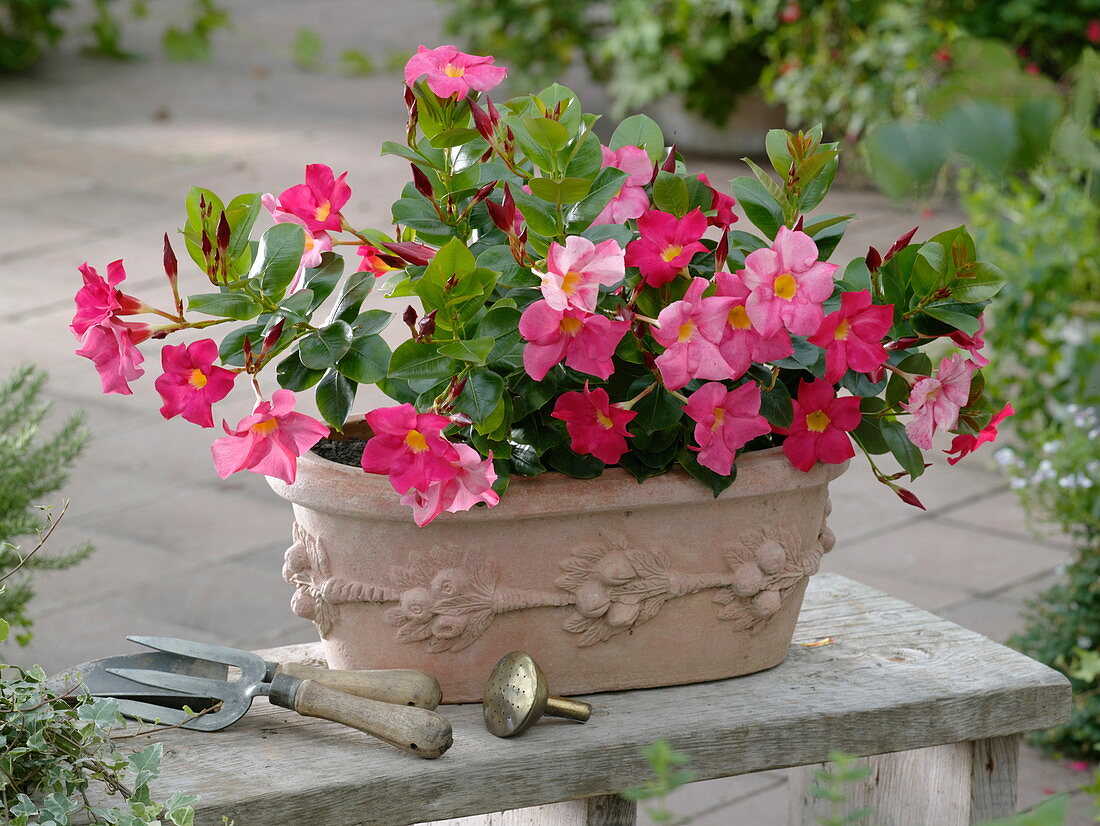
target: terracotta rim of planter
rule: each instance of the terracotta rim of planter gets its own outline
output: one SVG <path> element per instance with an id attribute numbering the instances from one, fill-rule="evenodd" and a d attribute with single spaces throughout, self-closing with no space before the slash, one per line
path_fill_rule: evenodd
<path id="1" fill-rule="evenodd" d="M 595 478 L 583 480 L 584 502 L 577 500 L 577 480 L 562 473 L 548 472 L 535 477 L 514 476 L 499 504 L 492 508 L 478 507 L 466 513 L 443 513 L 436 521 L 485 520 L 511 520 L 577 512 L 594 512 L 714 501 L 710 491 L 680 468 L 639 482 L 623 468 L 611 467 Z M 300 506 L 327 513 L 352 516 L 367 512 L 375 519 L 410 522 L 410 512 L 384 476 L 364 473 L 359 467 L 334 462 L 309 451 L 298 459 L 296 480 L 292 485 L 268 476 L 268 482 L 276 494 Z M 751 497 L 824 484 L 840 476 L 849 464 L 817 464 L 806 473 L 792 466 L 779 446 L 738 456 L 736 481 L 718 497 L 724 500 Z M 641 488 L 645 499 L 638 499 Z"/>

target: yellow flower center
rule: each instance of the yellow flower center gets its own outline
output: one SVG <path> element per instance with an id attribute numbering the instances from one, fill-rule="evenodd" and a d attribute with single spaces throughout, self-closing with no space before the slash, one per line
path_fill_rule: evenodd
<path id="1" fill-rule="evenodd" d="M 263 435 L 270 433 L 278 429 L 278 423 L 276 419 L 272 418 L 258 423 L 252 426 L 251 430 L 256 433 Z"/>
<path id="2" fill-rule="evenodd" d="M 677 257 L 683 252 L 682 246 L 673 245 L 666 248 L 661 255 L 662 260 L 666 262 L 670 262 Z"/>
<path id="3" fill-rule="evenodd" d="M 775 279 L 773 287 L 774 293 L 776 297 L 789 301 L 793 298 L 798 289 L 798 283 L 792 274 L 786 273 Z"/>
<path id="4" fill-rule="evenodd" d="M 425 436 L 419 431 L 414 428 L 408 431 L 404 441 L 406 445 L 415 453 L 424 452 L 427 448 L 427 444 Z"/>
<path id="5" fill-rule="evenodd" d="M 197 389 L 203 388 L 208 382 L 208 378 L 199 368 L 194 368 L 187 382 L 193 387 Z"/>
<path id="6" fill-rule="evenodd" d="M 834 336 L 835 340 L 845 340 L 849 337 L 850 325 L 847 319 L 843 319 L 838 325 L 835 331 Z"/>
<path id="7" fill-rule="evenodd" d="M 742 330 L 751 328 L 751 323 L 747 315 L 746 308 L 742 305 L 737 305 L 730 309 L 728 316 L 728 322 L 731 328 Z"/>
<path id="8" fill-rule="evenodd" d="M 830 423 L 830 419 L 824 411 L 816 410 L 807 415 L 806 422 L 808 430 L 816 432 L 823 432 Z"/>
<path id="9" fill-rule="evenodd" d="M 677 341 L 680 343 L 684 343 L 690 341 L 694 334 L 696 329 L 696 326 L 694 322 L 689 320 L 680 326 Z"/>
<path id="10" fill-rule="evenodd" d="M 573 294 L 580 285 L 582 281 L 582 277 L 581 273 L 571 270 L 564 275 L 561 287 L 562 291 L 567 295 Z"/>
<path id="11" fill-rule="evenodd" d="M 305 239 L 304 252 L 308 252 L 312 251 L 316 243 L 316 239 L 311 234 L 307 232 L 305 235 Z"/>
<path id="12" fill-rule="evenodd" d="M 601 411 L 597 410 L 596 415 L 597 422 L 606 430 L 610 430 L 614 425 L 612 419 L 610 418 Z"/>
<path id="13" fill-rule="evenodd" d="M 331 203 L 326 200 L 316 209 L 315 216 L 316 220 L 323 221 L 327 219 L 331 212 Z"/>
<path id="14" fill-rule="evenodd" d="M 712 425 L 712 430 L 717 430 L 722 426 L 726 412 L 724 408 L 720 407 L 715 407 L 713 413 L 714 421 Z"/>
<path id="15" fill-rule="evenodd" d="M 448 63 L 444 68 L 444 73 L 446 76 L 454 78 L 463 76 L 465 72 L 465 68 Z"/>
<path id="16" fill-rule="evenodd" d="M 574 317 L 563 317 L 560 323 L 560 329 L 566 334 L 570 336 L 574 336 L 580 331 L 583 326 L 582 320 Z"/>

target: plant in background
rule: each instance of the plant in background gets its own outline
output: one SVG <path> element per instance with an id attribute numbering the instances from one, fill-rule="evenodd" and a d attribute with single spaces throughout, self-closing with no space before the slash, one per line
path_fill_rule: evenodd
<path id="1" fill-rule="evenodd" d="M 84 426 L 82 413 L 74 414 L 62 423 L 55 434 L 42 438 L 41 427 L 52 406 L 43 400 L 44 371 L 24 366 L 0 384 L 0 577 L 7 580 L 7 589 L 0 593 L 0 615 L 14 628 L 24 630 L 15 637 L 22 644 L 29 642 L 31 622 L 25 610 L 33 594 L 33 574 L 38 571 L 55 570 L 71 567 L 88 556 L 92 549 L 88 544 L 63 552 L 51 554 L 25 553 L 14 543 L 18 538 L 41 533 L 50 521 L 49 511 L 42 504 L 63 485 L 73 462 L 82 450 L 90 435 Z"/>
<path id="2" fill-rule="evenodd" d="M 55 18 L 56 14 L 68 6 L 68 0 L 6 0 L 0 4 L 0 72 L 14 72 L 24 70 L 36 63 L 42 51 L 57 42 L 64 33 Z"/>
<path id="3" fill-rule="evenodd" d="M 732 229 L 734 199 L 687 171 L 654 122 L 641 115 L 625 120 L 603 147 L 573 92 L 559 85 L 497 105 L 485 96 L 506 74 L 493 60 L 444 47 L 420 50 L 406 65 L 407 142 L 383 144 L 383 152 L 409 161 L 413 178 L 392 208 L 395 233 L 357 228 L 344 212 L 351 193 L 346 177 L 321 164 L 308 165 L 304 182 L 275 195 L 244 194 L 226 203 L 212 191 L 194 188 L 188 198 L 184 243 L 210 291 L 183 297 L 176 256 L 165 238 L 165 266 L 173 300 L 164 310 L 122 292 L 123 263 L 108 264 L 105 277 L 85 263 L 72 331 L 100 373 L 104 392 L 126 393 L 144 371 L 141 346 L 179 332 L 226 326 L 222 337 L 163 347 L 157 383 L 164 416 L 212 426 L 211 407 L 238 386 L 256 395 L 255 410 L 211 446 L 220 476 L 248 469 L 294 482 L 297 457 L 328 435 L 326 425 L 296 410 L 296 393 L 315 387 L 317 405 L 329 428 L 343 430 L 359 384 L 375 384 L 396 404 L 370 411 L 360 463 L 365 472 L 386 475 L 420 526 L 447 512 L 497 504 L 513 475 L 534 476 L 549 470 L 588 479 L 617 464 L 640 480 L 680 467 L 717 495 L 734 481 L 737 453 L 777 447 L 801 470 L 847 460 L 862 448 L 877 479 L 912 505 L 920 502 L 897 481 L 921 475 L 934 430 L 977 441 L 997 411 L 983 391 L 978 334 L 983 311 L 1005 282 L 997 270 L 976 257 L 973 241 L 962 227 L 915 244 L 912 233 L 841 268 L 827 261 L 852 216 L 817 213 L 838 167 L 837 145 L 821 143 L 821 130 L 767 135 L 773 174 L 753 165 L 755 177 L 734 180 L 732 189 L 758 233 Z M 383 276 L 389 298 L 419 300 L 401 315 L 410 336 L 392 352 L 380 334 L 393 314 L 361 304 Z M 963 350 L 935 364 L 921 348 L 954 337 Z M 257 240 L 250 239 L 262 203 L 276 223 Z M 881 470 L 874 456 L 892 454 L 901 470 Z M 355 270 L 345 276 L 344 247 Z"/>
<path id="4" fill-rule="evenodd" d="M 653 779 L 641 786 L 626 789 L 621 794 L 625 799 L 643 803 L 646 813 L 655 823 L 679 825 L 692 822 L 693 817 L 678 817 L 667 808 L 666 799 L 667 795 L 694 780 L 694 774 L 682 767 L 691 761 L 687 755 L 673 749 L 666 740 L 658 740 L 641 750 L 651 767 L 654 775 Z"/>

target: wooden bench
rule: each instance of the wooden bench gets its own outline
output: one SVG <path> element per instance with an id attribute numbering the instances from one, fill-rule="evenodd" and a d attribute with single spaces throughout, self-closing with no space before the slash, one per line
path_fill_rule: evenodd
<path id="1" fill-rule="evenodd" d="M 690 769 L 702 780 L 793 766 L 807 766 L 792 782 L 791 824 L 815 824 L 807 778 L 834 748 L 857 755 L 875 755 L 871 777 L 851 789 L 851 806 L 873 806 L 875 826 L 964 826 L 1015 811 L 1018 733 L 1064 723 L 1071 709 L 1069 684 L 1060 674 L 982 636 L 849 579 L 823 573 L 812 580 L 788 659 L 770 671 L 720 682 L 588 696 L 594 711 L 586 725 L 548 718 L 515 740 L 499 740 L 485 731 L 479 704 L 440 707 L 454 725 L 454 746 L 441 760 L 419 760 L 342 726 L 298 716 L 259 699 L 243 720 L 221 733 L 195 733 L 179 730 L 156 733 L 165 746 L 160 788 L 200 793 L 196 824 L 220 824 L 224 814 L 241 826 L 257 824 L 398 825 L 499 812 L 460 823 L 624 826 L 635 822 L 635 806 L 614 794 L 653 777 L 640 748 L 661 738 L 691 757 Z M 297 646 L 277 650 L 308 661 L 316 647 Z M 806 645 L 831 636 L 834 643 Z"/>

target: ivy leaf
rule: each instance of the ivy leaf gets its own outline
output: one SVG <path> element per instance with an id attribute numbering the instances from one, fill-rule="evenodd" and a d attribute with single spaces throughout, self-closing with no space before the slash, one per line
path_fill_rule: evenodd
<path id="1" fill-rule="evenodd" d="M 159 767 L 163 754 L 163 745 L 159 743 L 153 743 L 138 753 L 130 755 L 128 760 L 131 770 L 134 774 L 134 786 L 146 785 L 152 780 L 159 776 Z"/>

